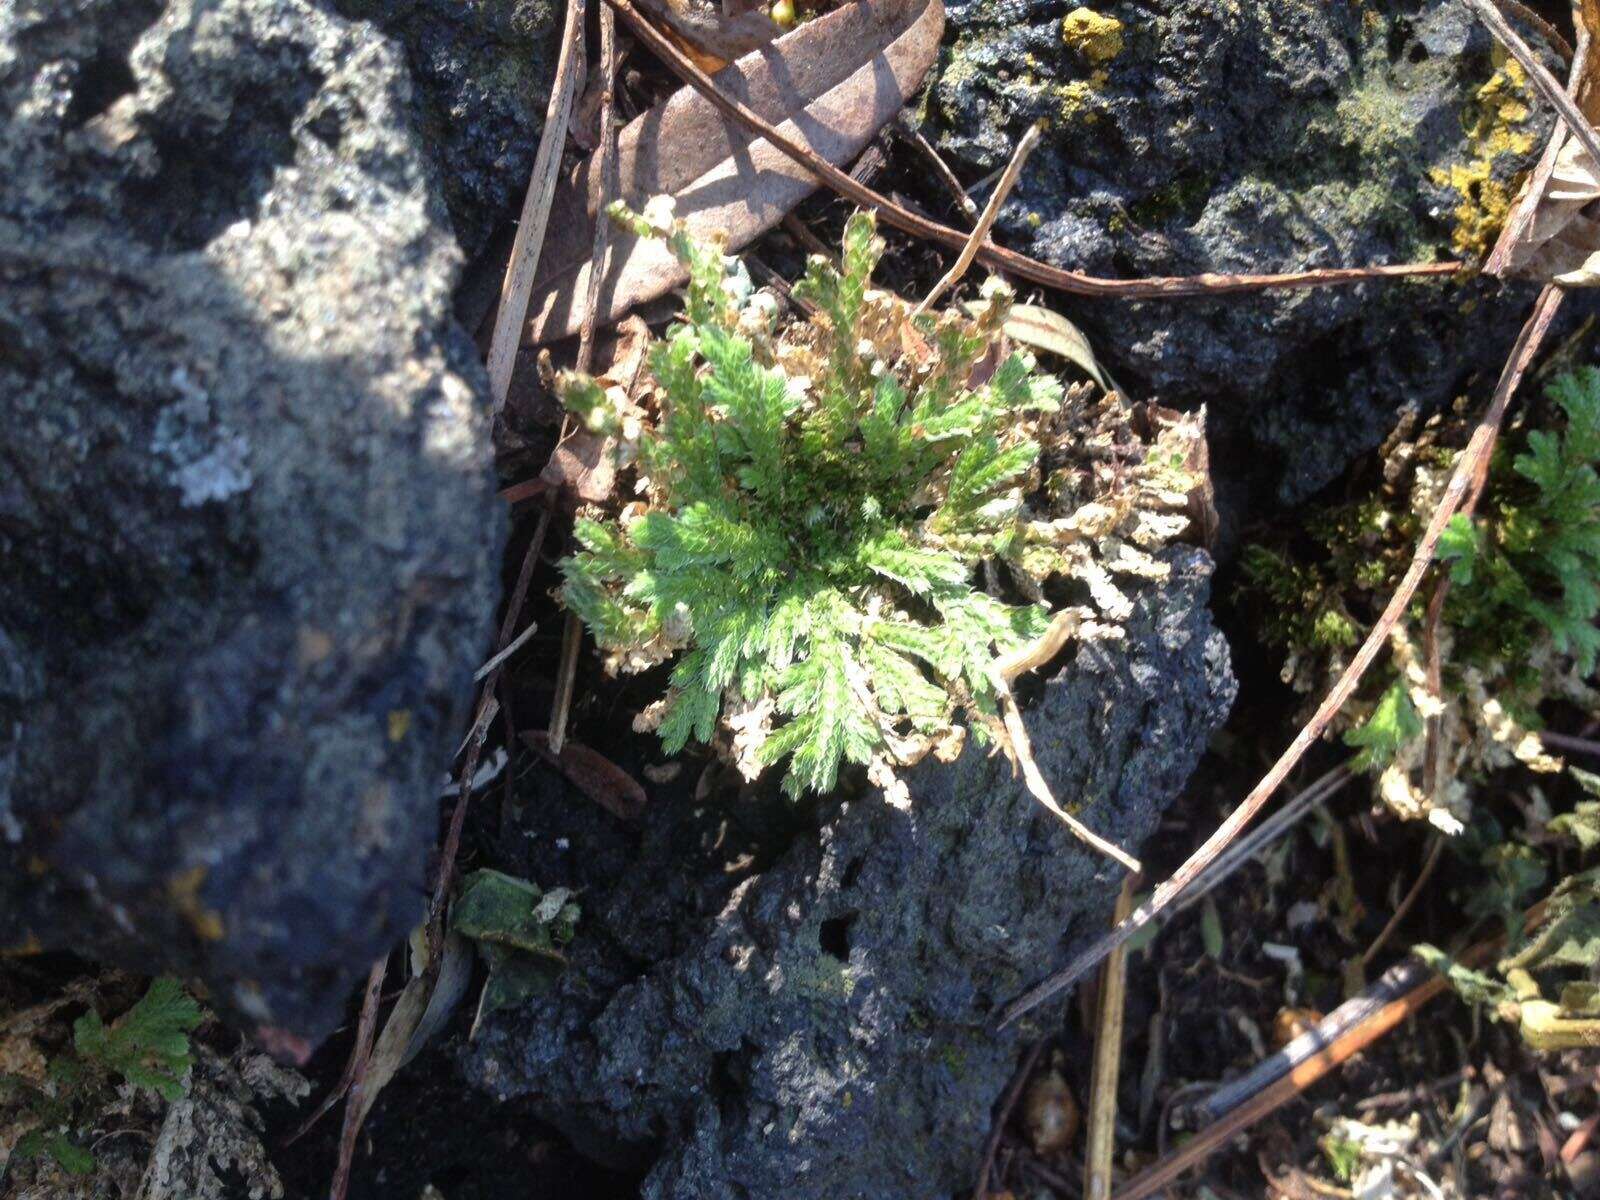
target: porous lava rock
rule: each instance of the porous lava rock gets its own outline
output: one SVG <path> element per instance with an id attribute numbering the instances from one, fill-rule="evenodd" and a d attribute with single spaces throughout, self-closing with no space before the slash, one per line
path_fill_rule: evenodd
<path id="1" fill-rule="evenodd" d="M 420 918 L 441 777 L 493 619 L 504 533 L 491 470 L 482 367 L 449 312 L 461 259 L 414 128 L 410 82 L 401 52 L 374 29 L 299 0 L 25 0 L 0 8 L 0 507 L 0 946 L 66 948 L 140 969 L 200 976 L 220 1010 L 292 1048 L 332 1027 L 357 976 Z"/>

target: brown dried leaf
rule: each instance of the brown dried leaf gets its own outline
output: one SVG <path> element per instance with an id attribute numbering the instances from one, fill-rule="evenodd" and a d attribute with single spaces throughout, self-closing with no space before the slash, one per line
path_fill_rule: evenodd
<path id="1" fill-rule="evenodd" d="M 831 163 L 843 163 L 856 156 L 917 90 L 936 56 L 944 25 L 942 0 L 856 0 L 747 55 L 715 76 L 718 86 Z M 617 150 L 618 197 L 638 210 L 655 195 L 673 195 L 677 214 L 697 238 L 722 237 L 733 251 L 770 229 L 818 185 L 808 172 L 762 138 L 756 138 L 687 86 L 619 131 Z M 592 155 L 557 190 L 549 228 L 561 231 L 545 248 L 523 339 L 533 344 L 576 334 L 588 292 L 593 224 L 600 188 L 600 163 Z M 683 283 L 687 275 L 660 240 L 639 240 L 618 230 L 613 239 L 598 319 L 604 324 Z"/>
<path id="2" fill-rule="evenodd" d="M 1600 281 L 1600 205 L 1593 203 L 1600 198 L 1600 170 L 1578 140 L 1569 137 L 1553 156 L 1548 155 L 1530 179 L 1529 192 L 1519 203 L 1485 269 L 1494 275 L 1535 279 L 1575 287 L 1593 287 Z M 1533 184 L 1543 179 L 1538 195 L 1532 193 Z"/>
<path id="3" fill-rule="evenodd" d="M 1600 224 L 1592 202 L 1600 196 L 1595 163 L 1560 121 L 1536 168 L 1531 172 L 1483 270 L 1497 277 L 1519 277 L 1574 286 L 1594 286 L 1600 271 Z M 1600 119 L 1600 0 L 1579 0 L 1575 14 L 1589 34 L 1585 61 L 1572 67 L 1578 83 L 1575 99 L 1580 110 L 1592 124 Z"/>
<path id="4" fill-rule="evenodd" d="M 706 0 L 641 0 L 640 6 L 669 31 L 703 70 L 713 74 L 746 53 L 771 43 L 784 32 L 762 10 L 750 4 L 720 4 Z"/>
<path id="5" fill-rule="evenodd" d="M 630 775 L 597 751 L 568 739 L 558 756 L 550 751 L 548 734 L 539 731 L 522 733 L 523 741 L 561 771 L 564 776 L 590 799 L 621 819 L 634 820 L 641 816 L 648 801 L 647 795 L 641 785 Z"/>
<path id="6" fill-rule="evenodd" d="M 1015 303 L 1011 308 L 1004 325 L 1004 333 L 1015 341 L 1058 356 L 1080 367 L 1105 390 L 1113 390 L 1116 386 L 1099 363 L 1085 334 L 1062 314 L 1040 306 Z M 963 306 L 969 315 L 977 316 L 983 307 L 983 302 L 972 302 Z"/>

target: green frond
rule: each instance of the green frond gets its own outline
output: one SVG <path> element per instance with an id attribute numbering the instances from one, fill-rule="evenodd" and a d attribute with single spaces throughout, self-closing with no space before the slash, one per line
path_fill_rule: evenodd
<path id="1" fill-rule="evenodd" d="M 575 526 L 576 549 L 562 564 L 562 596 L 621 670 L 658 663 L 664 646 L 681 646 L 658 730 L 668 752 L 713 739 L 728 706 L 772 701 L 776 720 L 758 751 L 765 763 L 786 763 L 786 789 L 827 791 L 846 764 L 867 764 L 912 733 L 939 734 L 964 712 L 977 715 L 976 737 L 993 708 L 988 674 L 996 657 L 1043 633 L 1044 609 L 1009 606 L 973 589 L 978 562 L 1022 553 L 1022 484 L 1040 454 L 1023 414 L 1053 409 L 1061 389 L 1023 354 L 1010 355 L 981 387 L 969 386 L 974 366 L 999 338 L 1011 293 L 997 282 L 985 288 L 992 301 L 975 321 L 955 311 L 916 320 L 933 352 L 902 356 L 885 337 L 884 320 L 908 319 L 895 302 L 868 294 L 883 245 L 870 214 L 848 220 L 839 264 L 813 258 L 795 291 L 821 310 L 791 342 L 740 318 L 747 288 L 728 285 L 740 270 L 716 247 L 694 243 L 663 205 L 639 215 L 616 215 L 637 236 L 663 238 L 690 275 L 684 312 L 646 359 L 654 382 L 634 460 L 622 463 L 628 518 L 586 516 Z M 620 416 L 598 381 L 572 374 L 558 384 L 573 411 L 610 432 Z"/>

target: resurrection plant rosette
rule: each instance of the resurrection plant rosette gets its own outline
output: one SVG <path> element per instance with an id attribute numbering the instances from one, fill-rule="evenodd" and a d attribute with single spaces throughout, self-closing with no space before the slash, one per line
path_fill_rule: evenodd
<path id="1" fill-rule="evenodd" d="M 954 311 L 913 317 L 909 304 L 869 285 L 883 246 L 868 215 L 848 219 L 840 267 L 815 256 L 793 294 L 816 310 L 811 319 L 780 324 L 775 297 L 752 288 L 742 266 L 672 223 L 669 204 L 653 203 L 642 217 L 615 205 L 611 215 L 638 235 L 664 237 L 689 275 L 683 315 L 649 351 L 646 383 L 630 388 L 567 372 L 555 381 L 564 403 L 607 441 L 634 494 L 618 511 L 588 508 L 575 526 L 580 549 L 564 561 L 562 599 L 591 629 L 611 671 L 637 672 L 675 658 L 667 693 L 638 717 L 636 729 L 657 729 L 669 754 L 694 741 L 713 743 L 749 778 L 783 761 L 788 793 L 833 789 L 843 763 L 860 764 L 894 803 L 909 800 L 896 771 L 930 755 L 949 762 L 970 736 L 1027 755 L 1007 732 L 1008 676 L 1069 630 L 1081 638 L 1116 637 L 1134 605 L 1114 577 L 1164 578 L 1168 566 L 1151 553 L 1185 529 L 1200 420 L 1164 416 L 1148 444 L 1137 438 L 1122 398 L 1081 385 L 1066 389 L 1003 336 L 1013 294 L 991 279 L 973 318 Z M 1047 594 L 1079 602 L 1051 607 Z"/>

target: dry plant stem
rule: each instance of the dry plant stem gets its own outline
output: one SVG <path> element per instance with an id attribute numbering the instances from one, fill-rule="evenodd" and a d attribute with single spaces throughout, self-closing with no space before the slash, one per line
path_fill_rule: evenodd
<path id="1" fill-rule="evenodd" d="M 443 939 L 443 918 L 465 819 L 482 750 L 494 709 L 499 707 L 494 697 L 504 663 L 491 670 L 482 685 L 474 722 L 465 746 L 466 756 L 460 777 L 459 794 L 442 849 L 428 916 L 427 937 L 429 971 L 437 970 Z M 501 649 L 508 645 L 524 604 L 552 517 L 551 509 L 545 508 L 541 513 L 523 560 L 499 633 L 498 643 Z"/>
<path id="2" fill-rule="evenodd" d="M 958 209 L 970 220 L 976 218 L 979 212 L 977 204 L 969 197 L 948 165 L 920 131 L 912 127 L 902 114 L 892 124 L 893 131 L 918 151 L 927 161 L 940 181 L 950 193 Z"/>
<path id="3" fill-rule="evenodd" d="M 325 1102 L 323 1108 L 294 1136 L 299 1137 L 344 1091 L 349 1093 L 338 1149 L 338 1159 L 330 1189 L 330 1200 L 343 1200 L 347 1191 L 363 1105 L 359 1102 L 364 1086 L 364 1079 L 373 1046 L 379 1000 L 387 969 L 387 955 L 375 963 L 370 972 L 358 1023 L 356 1038 L 343 1083 Z"/>
<path id="4" fill-rule="evenodd" d="M 1362 956 L 1361 967 L 1367 968 L 1382 949 L 1419 898 L 1441 859 L 1446 839 L 1437 833 L 1433 837 L 1429 852 L 1416 879 L 1380 933 Z"/>
<path id="5" fill-rule="evenodd" d="M 1003 724 L 1026 785 L 1036 799 L 1064 822 L 1075 836 L 1136 874 L 1143 870 L 1139 861 L 1083 824 L 1056 801 L 1034 758 L 1028 733 L 1019 712 L 1008 681 L 997 668 L 989 673 L 996 692 Z"/>
<path id="6" fill-rule="evenodd" d="M 1540 730 L 1538 737 L 1545 746 L 1551 750 L 1584 754 L 1593 757 L 1600 758 L 1600 741 Z"/>
<path id="7" fill-rule="evenodd" d="M 567 0 L 565 24 L 552 92 L 502 290 L 487 361 L 494 411 L 498 414 L 508 392 L 546 230 L 562 149 L 579 80 L 584 74 L 583 35 L 585 0 Z"/>
<path id="8" fill-rule="evenodd" d="M 989 1187 L 996 1157 L 1006 1125 L 1031 1075 L 1045 1044 L 1041 1038 L 1030 1047 L 1003 1095 L 995 1114 L 973 1195 L 973 1200 L 984 1200 L 991 1195 Z"/>
<path id="9" fill-rule="evenodd" d="M 563 747 L 574 693 L 576 672 L 582 637 L 582 627 L 576 615 L 569 611 L 564 625 L 562 646 L 551 720 L 548 732 L 549 744 L 552 753 L 559 756 Z"/>
<path id="10" fill-rule="evenodd" d="M 785 231 L 799 243 L 808 254 L 817 255 L 838 266 L 838 261 L 836 252 L 824 242 L 797 216 L 791 212 L 783 217 L 781 224 Z"/>
<path id="11" fill-rule="evenodd" d="M 1172 906 L 1170 915 L 1175 916 L 1190 908 L 1283 836 L 1312 811 L 1328 801 L 1356 776 L 1346 761 L 1318 778 L 1295 795 L 1256 828 L 1230 846 Z"/>
<path id="12" fill-rule="evenodd" d="M 1501 232 L 1483 268 L 1485 273 L 1500 276 L 1509 270 L 1513 258 L 1536 218 L 1567 135 L 1566 125 L 1556 121 L 1539 162 L 1524 185 L 1523 195 L 1503 224 Z M 1574 21 L 1578 36 L 1578 45 L 1570 60 L 1566 94 L 1574 98 L 1578 96 L 1588 65 L 1591 34 L 1583 23 L 1581 12 L 1574 7 Z"/>
<path id="13" fill-rule="evenodd" d="M 377 962 L 370 973 L 359 1016 L 355 1040 L 341 1078 L 306 1119 L 282 1144 L 285 1149 L 292 1145 L 310 1131 L 352 1087 L 359 1069 L 363 1069 L 370 1056 L 382 983 L 386 973 L 387 959 Z"/>
<path id="14" fill-rule="evenodd" d="M 597 313 L 600 309 L 606 269 L 611 222 L 603 216 L 616 190 L 617 156 L 617 133 L 614 120 L 615 71 L 616 67 L 615 13 L 603 4 L 599 13 L 602 78 L 600 125 L 600 191 L 589 279 L 589 284 L 575 368 L 579 373 L 587 373 L 592 364 Z"/>
<path id="15" fill-rule="evenodd" d="M 1576 56 L 1572 46 L 1552 24 L 1520 0 L 1494 0 L 1497 6 L 1507 17 L 1514 17 L 1538 31 L 1563 60 L 1570 63 Z M 1581 38 L 1582 31 L 1580 26 L 1579 32 Z"/>
<path id="16" fill-rule="evenodd" d="M 1287 1074 L 1205 1128 L 1177 1150 L 1132 1179 L 1114 1194 L 1113 1200 L 1144 1200 L 1170 1186 L 1183 1172 L 1203 1161 L 1212 1151 L 1255 1124 L 1407 1020 L 1448 987 L 1445 977 L 1431 972 L 1409 990 L 1373 1010 L 1333 1039 L 1319 1052 L 1298 1062 Z M 1477 967 L 1498 953 L 1505 939 L 1497 936 L 1474 945 L 1458 956 L 1458 961 L 1469 967 Z M 1530 929 L 1544 919 L 1544 900 L 1529 908 L 1524 920 Z"/>
<path id="17" fill-rule="evenodd" d="M 1540 293 L 1504 367 L 1490 403 L 1457 462 L 1456 467 L 1401 582 L 1360 648 L 1311 718 L 1265 776 L 1197 851 L 1134 913 L 1061 970 L 1015 1000 L 1004 1010 L 998 1027 L 1003 1028 L 1076 982 L 1181 894 L 1258 813 L 1352 695 L 1412 599 L 1431 564 L 1437 542 L 1465 496 L 1481 462 L 1488 458 L 1513 393 L 1538 349 L 1563 297 L 1561 289 L 1549 284 Z"/>
<path id="18" fill-rule="evenodd" d="M 1512 27 L 1491 0 L 1464 0 L 1493 35 L 1524 68 L 1535 87 L 1553 108 L 1596 163 L 1600 165 L 1600 140 L 1573 100 Z"/>
<path id="19" fill-rule="evenodd" d="M 474 676 L 474 682 L 481 682 L 492 672 L 499 668 L 537 632 L 537 623 L 530 622 L 528 626 L 513 640 L 480 667 Z"/>
<path id="20" fill-rule="evenodd" d="M 1450 262 L 1330 269 L 1267 275 L 1210 274 L 1130 280 L 1101 279 L 1055 267 L 991 243 L 979 248 L 976 258 L 990 267 L 1066 293 L 1107 298 L 1147 299 L 1261 290 L 1265 288 L 1304 288 L 1352 283 L 1383 278 L 1450 275 L 1459 270 L 1460 263 Z M 822 183 L 863 208 L 876 212 L 884 221 L 910 234 L 960 250 L 968 240 L 967 234 L 914 213 L 885 196 L 861 184 L 767 122 L 745 104 L 722 93 L 714 82 L 637 12 L 629 0 L 603 0 L 615 9 L 642 43 L 718 109 L 810 171 Z"/>
<path id="21" fill-rule="evenodd" d="M 913 311 L 912 317 L 920 316 L 964 276 L 987 239 L 1003 205 L 1017 181 L 1028 157 L 1037 146 L 1043 131 L 1043 123 L 1039 122 L 1030 127 L 1019 141 L 994 191 L 954 263 Z"/>
<path id="22" fill-rule="evenodd" d="M 1115 1141 L 1115 1121 L 1126 995 L 1126 950 L 1121 947 L 1108 956 L 1102 970 L 1098 1021 L 1095 1039 L 1091 1090 L 1085 1148 L 1084 1200 L 1108 1200 L 1111 1189 Z M 1122 921 L 1132 909 L 1134 876 L 1124 878 L 1114 911 L 1113 923 Z"/>

